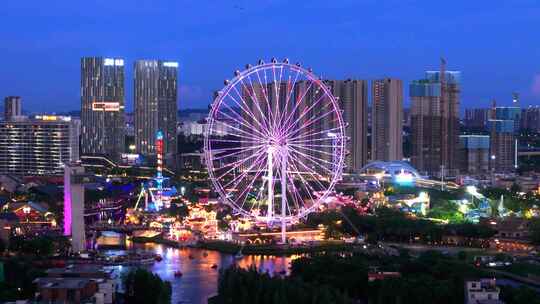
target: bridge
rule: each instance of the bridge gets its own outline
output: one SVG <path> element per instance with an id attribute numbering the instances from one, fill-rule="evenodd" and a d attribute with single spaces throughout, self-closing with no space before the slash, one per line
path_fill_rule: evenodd
<path id="1" fill-rule="evenodd" d="M 159 232 L 164 231 L 162 228 L 148 227 L 150 226 L 142 225 L 119 225 L 104 223 L 95 223 L 97 224 L 90 225 L 89 224 L 88 229 L 98 231 L 111 231 L 123 233 L 130 233 L 134 231 L 146 230 L 159 231 Z"/>

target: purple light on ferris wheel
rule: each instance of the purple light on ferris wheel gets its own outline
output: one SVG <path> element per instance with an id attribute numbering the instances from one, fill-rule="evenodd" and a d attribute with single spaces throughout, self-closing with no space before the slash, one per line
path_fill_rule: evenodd
<path id="1" fill-rule="evenodd" d="M 205 133 L 204 148 L 205 160 L 213 187 L 223 202 L 229 204 L 237 213 L 269 222 L 280 222 L 284 225 L 305 216 L 324 202 L 341 176 L 344 160 L 345 125 L 336 99 L 322 81 L 311 72 L 298 66 L 274 61 L 267 64 L 261 62 L 255 66 L 250 66 L 244 71 L 236 71 L 233 79 L 227 82 L 212 104 Z M 229 134 L 222 133 L 224 127 Z"/>

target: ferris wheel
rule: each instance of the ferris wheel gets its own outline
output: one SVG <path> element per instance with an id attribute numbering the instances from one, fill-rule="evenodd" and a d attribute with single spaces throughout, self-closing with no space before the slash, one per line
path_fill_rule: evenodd
<path id="1" fill-rule="evenodd" d="M 221 200 L 232 207 L 236 213 L 272 224 L 281 223 L 283 240 L 286 225 L 306 216 L 324 203 L 341 177 L 345 153 L 345 127 L 338 101 L 332 94 L 329 86 L 310 71 L 297 64 L 290 64 L 287 59 L 282 62 L 273 59 L 269 64 L 261 61 L 255 66 L 247 65 L 245 71 L 236 71 L 232 80 L 226 80 L 224 88 L 217 93 L 208 117 L 204 143 L 205 161 L 210 179 Z"/>

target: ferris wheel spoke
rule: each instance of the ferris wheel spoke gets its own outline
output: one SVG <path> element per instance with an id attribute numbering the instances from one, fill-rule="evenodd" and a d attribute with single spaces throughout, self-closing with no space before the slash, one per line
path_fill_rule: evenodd
<path id="1" fill-rule="evenodd" d="M 308 140 L 309 142 L 309 139 L 305 139 L 311 137 L 312 137 L 316 135 L 324 135 L 318 139 L 324 140 L 328 140 L 339 139 L 343 137 L 341 136 L 336 135 L 334 136 L 330 136 L 327 134 L 331 133 L 335 133 L 332 131 L 340 131 L 342 127 L 333 127 L 335 128 L 326 129 L 321 131 L 317 130 L 314 132 L 301 134 L 295 137 L 290 138 L 289 137 L 288 142 L 300 142 Z"/>
<path id="2" fill-rule="evenodd" d="M 292 95 L 292 94 L 295 90 L 296 83 L 299 75 L 299 71 L 296 71 L 296 75 L 294 80 L 291 85 L 291 75 L 288 76 L 287 88 L 285 104 L 285 110 L 282 117 L 280 117 L 280 125 L 284 125 L 284 119 L 288 116 L 288 112 L 287 111 L 289 107 L 289 102 Z"/>
<path id="3" fill-rule="evenodd" d="M 342 136 L 338 136 L 334 137 L 326 136 L 327 137 L 322 137 L 314 139 L 300 139 L 292 141 L 289 143 L 298 144 L 313 142 L 322 142 L 329 141 L 340 140 L 342 141 L 347 139 L 347 137 Z"/>
<path id="4" fill-rule="evenodd" d="M 324 117 L 325 118 L 331 114 L 332 114 L 332 111 L 327 111 L 329 112 L 325 112 L 323 115 L 313 118 L 315 119 L 310 119 L 305 122 L 297 128 L 291 131 L 290 132 L 291 128 L 295 125 L 290 125 L 288 130 L 287 131 L 287 136 L 290 137 L 294 138 L 294 136 L 302 135 L 303 132 L 305 132 L 305 129 L 311 130 L 314 129 L 320 129 L 322 128 L 314 123 L 321 121 Z M 334 125 L 335 122 L 339 123 L 339 120 L 335 119 L 328 120 L 323 123 Z M 338 124 L 337 128 L 341 128 Z"/>
<path id="5" fill-rule="evenodd" d="M 222 138 L 228 136 L 242 138 L 252 142 L 259 143 L 263 141 L 263 139 L 267 136 L 258 136 L 251 133 L 246 130 L 243 130 L 235 127 L 231 125 L 225 123 L 221 123 L 223 127 L 224 127 L 231 130 L 227 130 L 226 135 L 220 135 L 220 131 L 211 126 L 209 130 L 209 136 L 220 138 Z M 239 132 L 237 133 L 233 133 L 232 130 L 237 131 Z"/>
<path id="6" fill-rule="evenodd" d="M 253 125 L 246 121 L 245 117 L 243 117 L 228 105 L 225 103 L 223 103 L 230 111 L 235 113 L 238 117 L 238 119 L 236 119 L 223 112 L 222 113 L 230 119 L 234 121 L 235 121 L 248 130 L 252 130 L 260 135 L 260 136 L 265 137 L 266 135 L 261 132 Z M 249 112 L 247 116 L 251 119 L 252 117 L 256 123 L 260 125 L 260 123 L 256 119 L 253 113 Z M 238 104 L 235 99 L 231 96 L 228 96 L 232 99 Z M 239 105 L 241 110 L 245 111 L 240 105 Z M 262 131 L 265 128 L 261 128 Z M 252 133 L 247 132 L 250 134 Z"/>
<path id="7" fill-rule="evenodd" d="M 265 145 L 257 145 L 259 146 L 255 146 L 242 148 L 239 150 L 235 152 L 232 152 L 227 154 L 223 154 L 213 158 L 214 160 L 218 160 L 226 158 L 237 155 L 242 155 L 240 154 L 246 153 L 250 151 L 258 149 L 264 146 Z M 222 151 L 225 152 L 229 152 L 230 150 L 229 148 L 229 151 Z"/>
<path id="8" fill-rule="evenodd" d="M 250 88 L 249 89 L 245 83 L 244 83 L 243 79 L 239 79 L 243 89 L 247 91 L 251 99 L 252 103 L 254 103 L 256 106 L 262 118 L 262 119 L 265 123 L 265 130 L 270 130 L 270 124 L 269 120 L 263 112 L 259 104 L 261 103 L 258 98 L 254 88 L 253 83 L 251 80 L 250 76 L 248 76 L 249 84 L 250 84 Z"/>
<path id="9" fill-rule="evenodd" d="M 263 178 L 262 181 L 262 182 L 258 192 L 255 198 L 255 202 L 257 203 L 251 205 L 249 209 L 249 213 L 252 214 L 254 208 L 259 208 L 261 204 L 259 203 L 262 201 L 262 197 L 264 190 L 266 186 L 266 182 Z"/>
<path id="10" fill-rule="evenodd" d="M 318 109 L 318 113 L 313 115 L 316 119 L 310 119 L 307 124 L 300 126 L 300 128 L 295 129 L 292 131 L 290 131 L 293 127 L 303 119 L 305 115 L 311 111 L 315 105 L 317 105 L 322 99 L 325 95 L 323 95 L 307 109 L 304 109 L 304 110 L 298 118 L 292 123 L 288 125 L 286 130 L 287 134 L 291 136 L 298 133 L 309 126 L 314 125 L 312 124 L 326 117 L 329 115 L 335 113 L 332 111 L 324 111 L 324 114 L 320 116 L 316 116 L 319 114 L 324 110 L 330 105 L 332 104 L 328 103 L 324 105 Z"/>
<path id="11" fill-rule="evenodd" d="M 327 151 L 314 149 L 309 147 L 314 145 L 299 145 L 291 144 L 291 146 L 305 150 L 311 151 L 312 152 L 325 154 L 333 157 L 334 153 L 329 152 Z M 332 148 L 335 146 L 323 146 L 315 145 L 315 147 L 324 147 L 322 148 L 328 147 Z"/>
<path id="12" fill-rule="evenodd" d="M 262 143 L 259 141 L 240 140 L 232 139 L 225 139 L 215 138 L 217 139 L 212 139 L 212 142 L 229 143 L 245 144 L 250 145 L 257 145 Z"/>
<path id="13" fill-rule="evenodd" d="M 264 73 L 265 81 L 265 85 L 263 85 L 261 78 L 259 74 L 258 70 L 255 70 L 257 77 L 258 82 L 261 88 L 261 92 L 263 95 L 266 102 L 267 108 L 267 112 L 269 116 L 269 121 L 274 121 L 272 107 L 271 109 L 271 104 L 268 97 L 266 84 L 267 84 L 266 77 L 266 72 Z M 270 125 L 269 130 L 270 131 L 272 132 L 275 125 Z"/>
<path id="14" fill-rule="evenodd" d="M 309 160 L 314 164 L 323 169 L 331 174 L 333 173 L 333 171 L 324 166 L 321 165 L 321 162 L 325 163 L 332 166 L 335 164 L 332 162 L 327 161 L 323 159 L 318 159 L 311 156 L 296 149 L 292 147 L 291 146 L 291 151 L 293 151 L 298 154 Z"/>
<path id="15" fill-rule="evenodd" d="M 318 172 L 317 172 L 311 167 L 305 164 L 305 162 L 298 158 L 300 157 L 293 156 L 294 162 L 299 164 L 299 166 L 296 166 L 298 169 L 303 168 L 304 171 L 299 172 L 300 175 L 304 172 L 310 175 L 318 184 L 318 186 L 323 187 L 323 185 L 320 181 L 320 179 L 326 178 Z"/>
<path id="16" fill-rule="evenodd" d="M 229 128 L 240 132 L 249 135 L 247 136 L 255 137 L 259 139 L 264 138 L 267 136 L 259 131 L 251 125 L 248 123 L 244 122 L 244 119 L 236 120 L 228 114 L 222 111 L 218 113 L 220 113 L 224 116 L 231 120 L 236 121 L 242 126 L 247 129 L 243 130 L 242 128 L 238 128 L 227 123 L 221 120 L 217 120 Z M 254 134 L 247 131 L 246 130 L 250 130 L 251 131 L 252 130 L 258 133 L 261 137 L 254 135 Z"/>
<path id="17" fill-rule="evenodd" d="M 246 113 L 247 113 L 247 118 L 252 119 L 257 123 L 259 128 L 262 130 L 266 130 L 266 126 L 262 126 L 264 125 L 257 119 L 257 115 L 251 111 L 249 106 L 243 97 L 238 90 L 235 85 L 235 87 L 233 87 L 236 93 L 240 98 L 244 106 L 240 105 L 236 99 L 231 95 L 229 95 L 230 98 Z M 257 101 L 253 100 L 252 103 L 254 103 L 259 109 L 260 114 L 262 119 L 265 119 L 264 115 L 260 111 Z M 261 134 L 263 134 L 256 129 L 257 128 L 253 128 L 255 131 Z M 238 114 L 240 117 L 240 119 L 245 119 L 246 117 L 243 117 Z M 247 110 L 244 108 L 247 107 Z M 265 120 L 265 124 L 267 124 L 266 122 Z"/>
<path id="18" fill-rule="evenodd" d="M 255 158 L 255 161 L 259 161 L 261 157 L 264 157 L 264 153 L 260 153 L 264 149 L 261 149 L 258 151 L 259 153 L 254 153 L 246 158 L 240 160 L 235 162 L 230 163 L 220 168 L 214 168 L 214 171 L 223 169 L 228 167 L 232 167 L 225 172 L 225 173 L 218 177 L 218 180 L 220 180 L 227 175 L 245 163 L 251 161 L 251 159 Z"/>
<path id="19" fill-rule="evenodd" d="M 238 195 L 235 201 L 234 200 L 235 204 L 239 205 L 241 209 L 243 209 L 247 198 L 247 192 L 251 190 L 252 189 L 255 182 L 261 175 L 263 171 L 262 168 L 264 167 L 264 163 L 261 163 L 257 168 L 256 172 L 251 180 L 248 185 L 241 193 L 242 194 Z M 243 196 L 244 198 L 241 205 L 238 202 Z M 237 187 L 239 183 L 235 184 L 235 188 Z"/>
<path id="20" fill-rule="evenodd" d="M 253 158 L 258 157 L 256 154 L 262 152 L 262 150 L 258 150 L 258 151 L 251 152 L 248 154 L 252 154 L 249 157 L 240 159 L 236 161 L 226 164 L 220 167 L 213 167 L 214 171 L 223 170 L 227 168 L 231 168 L 221 176 L 219 177 L 221 178 L 225 177 L 225 175 L 229 174 L 231 171 L 240 167 L 245 163 L 247 162 L 247 163 L 251 162 Z"/>
<path id="21" fill-rule="evenodd" d="M 297 209 L 301 209 L 300 208 L 299 200 L 302 201 L 302 199 L 298 190 L 294 182 L 293 175 L 288 173 L 287 178 L 290 184 L 290 188 L 293 189 L 290 191 L 291 195 L 291 199 L 292 199 L 294 204 Z"/>
<path id="22" fill-rule="evenodd" d="M 281 96 L 282 92 L 281 92 L 283 84 L 285 87 L 285 94 L 287 91 L 287 82 L 283 82 L 283 66 L 280 66 L 279 80 L 278 95 L 278 100 L 282 101 L 281 100 Z M 282 114 L 281 114 L 279 115 L 278 116 L 278 124 L 281 120 Z M 286 113 L 287 109 L 286 105 L 283 109 L 283 113 Z M 278 109 L 282 106 L 280 105 L 279 104 Z"/>
<path id="23" fill-rule="evenodd" d="M 280 98 L 279 91 L 281 86 L 281 82 L 278 83 L 276 77 L 275 66 L 272 67 L 273 83 L 270 85 L 273 86 L 273 90 L 275 95 L 273 99 L 274 102 L 275 100 L 275 112 L 274 121 L 273 123 L 275 127 L 277 124 L 277 120 L 280 116 L 280 112 L 279 107 L 280 109 L 280 103 L 279 105 Z"/>
<path id="24" fill-rule="evenodd" d="M 305 183 L 308 183 L 308 186 L 312 193 L 313 192 L 318 192 L 327 188 L 320 182 L 320 178 L 316 172 L 315 172 L 310 168 L 304 164 L 300 162 L 299 164 L 306 168 L 305 169 L 307 173 L 316 184 L 318 188 L 317 190 L 313 189 L 313 188 L 309 182 L 304 179 L 303 179 Z M 315 205 L 317 201 L 312 198 L 314 197 L 310 197 Z M 301 175 L 299 177 L 303 178 Z"/>
<path id="25" fill-rule="evenodd" d="M 231 147 L 229 148 L 225 148 L 213 149 L 211 150 L 211 154 L 215 154 L 216 155 L 220 153 L 225 152 L 232 150 L 238 150 L 249 149 L 245 147 Z M 260 146 L 262 146 L 261 144 Z"/>
<path id="26" fill-rule="evenodd" d="M 248 169 L 244 170 L 242 173 L 235 177 L 230 181 L 226 184 L 225 183 L 224 188 L 226 188 L 230 185 L 234 183 L 237 185 L 237 181 L 241 180 L 241 178 L 243 178 L 253 170 L 255 166 L 260 166 L 266 159 L 264 153 L 258 153 L 258 155 L 251 165 L 250 165 Z M 243 160 L 240 164 L 247 162 L 247 160 Z M 240 166 L 240 165 L 236 166 L 234 167 L 236 168 Z"/>
<path id="27" fill-rule="evenodd" d="M 297 110 L 299 105 L 302 104 L 302 99 L 303 101 L 306 95 L 310 90 L 313 85 L 314 81 L 312 80 L 307 80 L 310 82 L 308 87 L 307 88 L 304 92 L 302 92 L 301 98 L 297 100 L 295 100 L 295 105 L 291 112 L 287 115 L 287 117 L 283 123 L 282 122 L 282 126 L 284 126 L 285 134 L 287 131 L 288 128 L 289 130 L 289 121 L 294 118 L 293 117 Z"/>
<path id="28" fill-rule="evenodd" d="M 305 191 L 309 197 L 312 203 L 315 203 L 316 201 L 311 194 L 311 192 L 315 191 L 313 189 L 309 183 L 309 182 L 305 180 L 306 179 L 302 176 L 301 172 L 297 166 L 293 163 L 291 163 L 291 165 L 295 170 L 296 171 L 298 176 L 302 182 L 306 187 Z M 304 200 L 303 197 L 302 200 Z"/>

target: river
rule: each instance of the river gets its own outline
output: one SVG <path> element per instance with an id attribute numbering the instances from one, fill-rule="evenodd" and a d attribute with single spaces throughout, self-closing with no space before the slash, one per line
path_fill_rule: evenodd
<path id="1" fill-rule="evenodd" d="M 130 244 L 130 250 L 134 250 L 138 252 L 149 252 L 159 254 L 163 257 L 162 261 L 144 267 L 157 274 L 163 279 L 171 282 L 172 286 L 172 304 L 207 304 L 207 298 L 216 294 L 219 269 L 226 268 L 235 263 L 240 267 L 247 268 L 254 266 L 260 271 L 264 272 L 275 273 L 283 271 L 289 272 L 290 262 L 299 256 L 282 257 L 266 256 L 245 256 L 240 259 L 236 259 L 231 255 L 207 250 L 191 248 L 173 248 L 160 244 Z M 111 255 L 116 255 L 125 254 L 127 250 L 105 250 L 104 253 Z M 129 267 L 115 266 L 116 272 L 125 272 L 129 270 Z M 174 275 L 176 271 L 181 271 L 183 275 L 179 278 Z M 211 269 L 214 264 L 218 266 L 218 269 Z"/>

